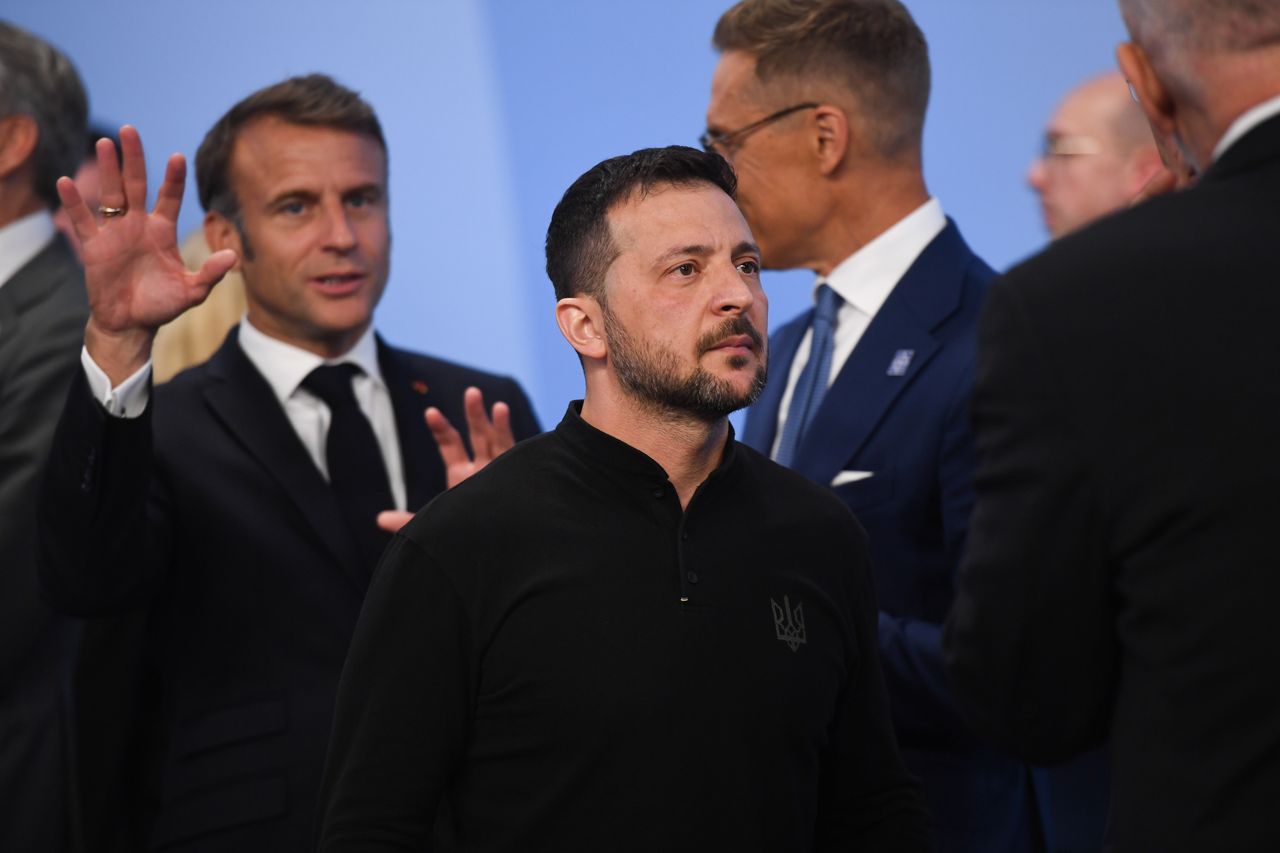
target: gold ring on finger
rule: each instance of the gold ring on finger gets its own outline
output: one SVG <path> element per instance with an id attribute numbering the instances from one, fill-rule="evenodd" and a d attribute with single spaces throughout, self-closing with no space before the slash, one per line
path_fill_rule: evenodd
<path id="1" fill-rule="evenodd" d="M 123 215 L 127 212 L 127 208 L 123 207 L 112 207 L 103 205 L 99 207 L 99 212 L 103 218 L 109 218 Z"/>

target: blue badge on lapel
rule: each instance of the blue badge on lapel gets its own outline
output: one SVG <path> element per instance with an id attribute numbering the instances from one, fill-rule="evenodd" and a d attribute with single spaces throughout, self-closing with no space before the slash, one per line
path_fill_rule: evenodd
<path id="1" fill-rule="evenodd" d="M 914 350 L 908 349 L 901 349 L 896 352 L 887 370 L 886 375 L 896 377 L 905 376 L 914 355 Z"/>

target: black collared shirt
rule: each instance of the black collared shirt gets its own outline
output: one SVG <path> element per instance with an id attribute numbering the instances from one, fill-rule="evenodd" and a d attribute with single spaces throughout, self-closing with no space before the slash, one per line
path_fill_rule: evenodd
<path id="1" fill-rule="evenodd" d="M 683 509 L 663 469 L 646 455 L 585 423 L 574 403 L 556 430 L 523 443 L 421 512 L 390 546 L 370 589 L 343 676 L 325 784 L 322 850 L 426 849 L 436 813 L 444 805 L 440 847 L 469 851 L 684 850 L 782 851 L 930 849 L 916 789 L 897 756 L 876 651 L 876 608 L 869 577 L 864 533 L 845 507 L 826 491 L 730 439 L 721 463 Z"/>

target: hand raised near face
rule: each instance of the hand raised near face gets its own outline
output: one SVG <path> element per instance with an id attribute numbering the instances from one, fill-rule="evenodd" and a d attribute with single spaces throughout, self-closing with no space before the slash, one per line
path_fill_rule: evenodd
<path id="1" fill-rule="evenodd" d="M 101 180 L 102 221 L 88 209 L 71 178 L 60 178 L 56 188 L 81 244 L 91 316 L 86 331 L 86 344 L 93 359 L 116 384 L 145 364 L 157 328 L 205 299 L 210 290 L 237 261 L 232 250 L 215 252 L 196 273 L 187 271 L 177 248 L 176 222 L 184 189 L 186 166 L 182 155 L 171 155 L 153 212 L 146 213 L 147 182 L 142 144 L 136 129 L 127 125 L 120 130 L 123 169 L 118 163 L 113 142 L 99 139 L 96 150 Z"/>

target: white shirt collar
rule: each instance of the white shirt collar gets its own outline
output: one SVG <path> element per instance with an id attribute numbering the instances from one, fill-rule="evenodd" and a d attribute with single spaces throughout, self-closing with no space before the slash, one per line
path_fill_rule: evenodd
<path id="1" fill-rule="evenodd" d="M 385 387 L 378 364 L 377 349 L 372 324 L 347 354 L 334 359 L 328 359 L 267 335 L 254 327 L 245 316 L 240 322 L 239 343 L 245 354 L 264 377 L 283 406 L 311 371 L 322 364 L 352 363 L 361 368 L 377 385 Z"/>
<path id="2" fill-rule="evenodd" d="M 1228 149 L 1251 130 L 1268 119 L 1280 113 L 1280 94 L 1257 105 L 1240 115 L 1229 127 L 1214 149 L 1211 159 L 1216 162 Z"/>
<path id="3" fill-rule="evenodd" d="M 51 213 L 46 209 L 42 209 L 0 228 L 0 288 L 6 283 L 24 266 L 43 250 L 55 237 L 56 232 Z"/>
<path id="4" fill-rule="evenodd" d="M 931 198 L 836 266 L 825 280 L 844 300 L 869 316 L 874 316 L 902 277 L 926 247 L 946 226 L 946 219 L 939 200 Z"/>

